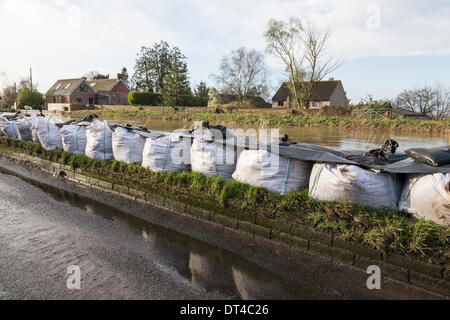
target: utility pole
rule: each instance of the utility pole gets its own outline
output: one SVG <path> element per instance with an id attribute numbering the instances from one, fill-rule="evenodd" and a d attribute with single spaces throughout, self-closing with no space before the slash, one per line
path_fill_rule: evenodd
<path id="1" fill-rule="evenodd" d="M 17 109 L 17 86 L 15 81 L 14 83 L 14 109 L 18 110 Z"/>
<path id="2" fill-rule="evenodd" d="M 32 74 L 32 69 L 30 66 L 30 86 L 31 92 L 33 89 Z"/>

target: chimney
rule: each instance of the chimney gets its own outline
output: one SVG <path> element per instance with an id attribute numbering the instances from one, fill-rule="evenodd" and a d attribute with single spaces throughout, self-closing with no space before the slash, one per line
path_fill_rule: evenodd
<path id="1" fill-rule="evenodd" d="M 118 73 L 117 75 L 117 79 L 120 80 L 122 80 L 123 77 L 121 73 Z"/>

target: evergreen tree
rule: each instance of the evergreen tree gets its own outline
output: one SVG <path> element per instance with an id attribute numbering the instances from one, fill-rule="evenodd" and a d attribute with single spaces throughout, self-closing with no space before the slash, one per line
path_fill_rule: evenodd
<path id="1" fill-rule="evenodd" d="M 202 82 L 199 83 L 194 90 L 195 105 L 200 106 L 205 106 L 205 108 L 208 104 L 209 96 L 209 89 L 206 84 L 206 83 L 202 81 Z"/>
<path id="2" fill-rule="evenodd" d="M 192 94 L 189 81 L 187 66 L 184 55 L 175 46 L 171 53 L 171 58 L 172 60 L 162 84 L 161 93 L 163 100 L 163 104 L 171 106 L 185 106 L 191 104 L 192 100 Z"/>
<path id="3" fill-rule="evenodd" d="M 129 86 L 129 77 L 128 72 L 126 67 L 123 67 L 121 70 L 122 81 L 128 86 Z"/>

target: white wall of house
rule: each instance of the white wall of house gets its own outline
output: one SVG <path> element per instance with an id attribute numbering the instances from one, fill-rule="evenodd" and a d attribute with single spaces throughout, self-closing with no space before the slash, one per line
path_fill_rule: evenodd
<path id="1" fill-rule="evenodd" d="M 330 98 L 330 102 L 329 105 L 332 106 L 346 106 L 348 102 L 348 100 L 345 91 L 341 82 L 340 81 L 338 85 L 336 88 Z"/>
<path id="2" fill-rule="evenodd" d="M 48 103 L 48 110 L 51 111 L 68 111 L 70 106 L 70 104 L 68 103 Z"/>

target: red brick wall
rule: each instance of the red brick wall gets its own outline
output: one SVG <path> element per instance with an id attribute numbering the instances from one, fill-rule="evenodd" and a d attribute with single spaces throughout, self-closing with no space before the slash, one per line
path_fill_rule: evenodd
<path id="1" fill-rule="evenodd" d="M 130 91 L 128 89 L 123 83 L 124 82 L 118 82 L 115 86 L 111 91 L 99 91 L 98 94 L 110 97 L 109 102 L 107 101 L 103 104 L 118 105 L 128 105 L 128 95 Z M 100 101 L 99 104 L 101 104 Z"/>
<path id="2" fill-rule="evenodd" d="M 72 103 L 70 104 L 78 105 L 80 104 L 85 106 L 85 105 L 89 103 L 89 98 L 93 99 L 92 100 L 92 103 L 95 103 L 94 98 L 95 100 L 95 92 L 89 87 L 88 86 L 86 91 L 81 91 L 81 86 L 79 86 L 73 93 L 71 97 L 70 96 L 70 101 L 67 101 L 67 103 Z M 79 100 L 79 99 L 81 99 L 81 104 Z"/>

